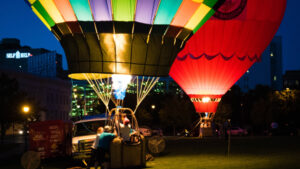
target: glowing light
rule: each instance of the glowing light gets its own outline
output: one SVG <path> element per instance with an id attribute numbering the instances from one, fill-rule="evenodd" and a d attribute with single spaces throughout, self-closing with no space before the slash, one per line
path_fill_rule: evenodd
<path id="1" fill-rule="evenodd" d="M 22 109 L 25 114 L 26 114 L 30 111 L 30 107 L 28 106 L 23 106 L 23 109 Z"/>
<path id="2" fill-rule="evenodd" d="M 204 103 L 208 103 L 210 100 L 210 98 L 208 97 L 203 97 L 202 100 Z"/>
<path id="3" fill-rule="evenodd" d="M 22 132 L 24 131 L 20 130 L 17 132 L 21 135 L 24 133 Z"/>
<path id="4" fill-rule="evenodd" d="M 132 77 L 131 75 L 119 75 L 115 74 L 113 75 L 112 76 L 112 86 L 114 97 L 117 99 L 123 100 L 125 97 L 126 90 L 128 85 L 131 81 Z"/>
<path id="5" fill-rule="evenodd" d="M 151 108 L 154 109 L 157 107 L 155 105 L 151 105 Z"/>

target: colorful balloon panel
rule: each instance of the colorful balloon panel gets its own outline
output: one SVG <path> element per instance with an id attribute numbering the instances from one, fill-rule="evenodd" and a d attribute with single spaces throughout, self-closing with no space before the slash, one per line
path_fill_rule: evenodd
<path id="1" fill-rule="evenodd" d="M 77 19 L 74 12 L 72 7 L 69 1 L 70 0 L 53 0 L 53 1 L 55 4 L 60 13 L 66 22 L 73 22 L 77 21 Z"/>
<path id="2" fill-rule="evenodd" d="M 214 15 L 188 40 L 184 49 L 179 53 L 172 66 L 170 71 L 170 75 L 190 97 L 194 104 L 197 112 L 215 112 L 220 98 L 226 93 L 229 89 L 254 63 L 260 59 L 261 54 L 269 44 L 276 32 L 280 24 L 283 17 L 286 5 L 286 0 L 226 0 L 216 11 Z M 203 97 L 211 99 L 209 102 L 202 102 Z"/>
<path id="3" fill-rule="evenodd" d="M 137 3 L 135 20 L 138 22 L 148 24 L 153 24 L 155 16 L 156 16 L 156 12 L 160 3 L 160 0 L 138 0 Z"/>
<path id="4" fill-rule="evenodd" d="M 186 40 L 190 38 L 193 34 L 214 12 L 214 6 L 218 0 L 28 0 L 33 10 L 58 39 L 64 49 L 67 59 L 70 76 L 78 79 L 82 73 L 117 74 L 126 74 L 150 76 L 167 76 L 171 65 L 180 50 L 184 47 Z"/>
<path id="5" fill-rule="evenodd" d="M 213 6 L 216 4 L 217 0 L 165 0 L 50 0 L 28 0 L 31 5 L 36 8 L 39 13 L 47 22 L 51 27 L 55 24 L 63 22 L 86 21 L 112 21 L 133 22 L 137 22 L 147 24 L 168 25 L 177 26 L 191 30 L 194 30 L 206 15 L 214 11 Z"/>

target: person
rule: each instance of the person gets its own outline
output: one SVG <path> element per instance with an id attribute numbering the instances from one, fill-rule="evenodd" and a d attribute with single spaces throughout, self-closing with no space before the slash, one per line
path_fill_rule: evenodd
<path id="1" fill-rule="evenodd" d="M 105 154 L 110 152 L 109 150 L 111 141 L 117 136 L 116 131 L 115 130 L 113 134 L 112 131 L 113 131 L 111 126 L 106 126 L 104 127 L 104 131 L 99 137 L 99 141 L 98 146 L 97 148 L 99 153 L 99 157 L 98 157 L 100 165 L 104 167 L 105 168 L 109 167 L 108 166 L 107 162 L 105 160 Z"/>
<path id="2" fill-rule="evenodd" d="M 91 159 L 89 163 L 89 165 L 90 167 L 93 163 L 96 169 L 97 169 L 99 162 L 99 149 L 96 147 L 98 147 L 100 135 L 104 132 L 104 128 L 103 127 L 99 127 L 97 130 L 97 133 L 96 138 L 91 147 L 92 148 L 91 155 Z"/>
<path id="3" fill-rule="evenodd" d="M 120 136 L 123 140 L 125 142 L 130 142 L 131 140 L 130 141 L 130 136 L 132 135 L 134 131 L 131 129 L 130 122 L 130 121 L 126 116 L 123 121 L 123 123 L 120 123 Z"/>

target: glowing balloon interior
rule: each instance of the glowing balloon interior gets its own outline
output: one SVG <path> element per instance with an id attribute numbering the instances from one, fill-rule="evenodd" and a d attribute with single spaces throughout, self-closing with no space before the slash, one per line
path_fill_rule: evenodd
<path id="1" fill-rule="evenodd" d="M 119 100 L 123 100 L 125 98 L 126 90 L 128 85 L 131 81 L 132 77 L 131 75 L 112 75 L 112 86 L 113 92 L 115 99 Z"/>
<path id="2" fill-rule="evenodd" d="M 215 12 L 214 7 L 219 0 L 28 0 L 31 7 L 34 12 L 40 19 L 52 32 L 60 42 L 64 49 L 67 58 L 69 71 L 70 73 L 69 77 L 81 80 L 85 79 L 83 73 L 114 74 L 127 74 L 143 76 L 167 76 L 171 65 L 188 38 L 200 28 Z"/>
<path id="3" fill-rule="evenodd" d="M 170 75 L 190 97 L 198 113 L 205 112 L 215 113 L 221 98 L 229 89 L 255 62 L 259 60 L 261 54 L 269 44 L 276 32 L 280 24 L 283 17 L 286 5 L 286 0 L 225 0 L 215 13 L 199 30 L 194 36 L 190 38 L 185 47 L 178 55 L 171 68 Z"/>

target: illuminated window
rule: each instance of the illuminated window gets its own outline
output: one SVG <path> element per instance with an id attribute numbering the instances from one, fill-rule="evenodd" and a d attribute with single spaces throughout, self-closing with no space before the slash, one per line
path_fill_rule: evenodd
<path id="1" fill-rule="evenodd" d="M 274 56 L 273 52 L 271 52 L 270 55 L 272 58 Z"/>
<path id="2" fill-rule="evenodd" d="M 274 75 L 273 80 L 276 81 L 277 79 L 276 75 L 275 77 Z"/>

